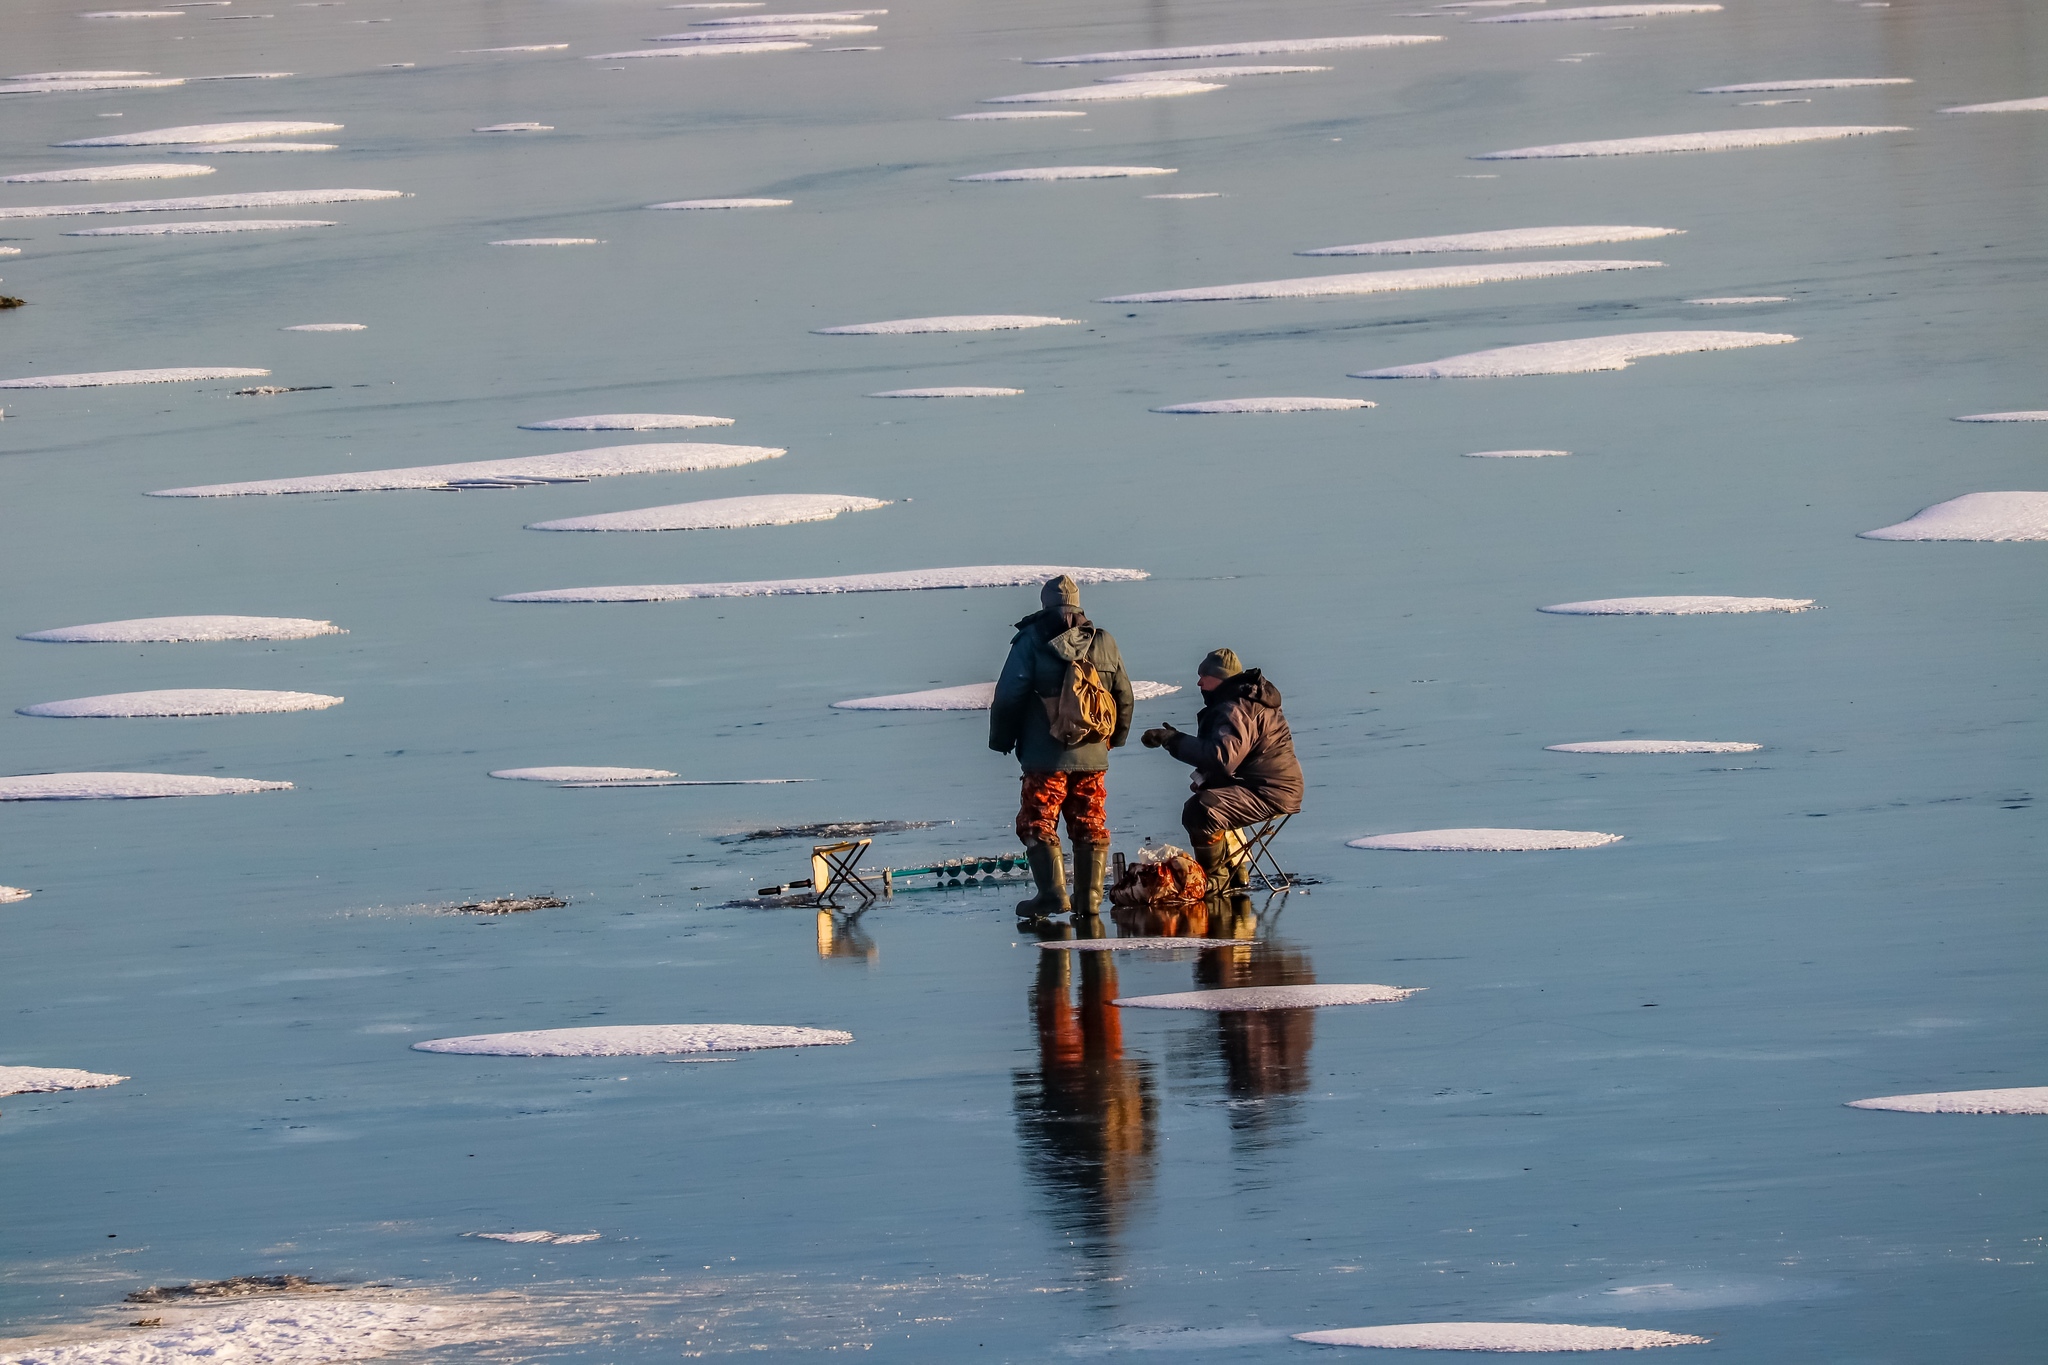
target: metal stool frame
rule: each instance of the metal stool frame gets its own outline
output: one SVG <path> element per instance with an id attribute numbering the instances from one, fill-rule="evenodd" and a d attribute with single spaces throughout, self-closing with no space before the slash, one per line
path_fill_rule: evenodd
<path id="1" fill-rule="evenodd" d="M 812 846 L 812 882 L 816 905 L 839 908 L 833 893 L 841 889 L 851 890 L 859 899 L 863 910 L 882 895 L 856 869 L 872 843 L 871 838 Z"/>
<path id="2" fill-rule="evenodd" d="M 1292 889 L 1292 878 L 1281 869 L 1271 846 L 1273 841 L 1291 819 L 1291 814 L 1275 816 L 1260 823 L 1229 832 L 1227 836 L 1229 851 L 1226 861 L 1234 882 L 1239 871 L 1244 870 L 1248 881 L 1255 876 L 1264 890 L 1285 892 Z"/>

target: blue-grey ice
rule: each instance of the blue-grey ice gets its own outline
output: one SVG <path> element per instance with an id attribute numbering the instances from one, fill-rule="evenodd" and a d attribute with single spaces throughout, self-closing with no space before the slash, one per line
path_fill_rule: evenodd
<path id="1" fill-rule="evenodd" d="M 1597 616 L 1614 615 L 1676 615 L 1741 614 L 1775 612 L 1793 613 L 1815 609 L 1817 605 L 1813 599 L 1791 599 L 1710 595 L 1673 595 L 1584 600 L 1539 607 L 1539 611 L 1552 614 Z"/>
<path id="2" fill-rule="evenodd" d="M 1499 449 L 1464 453 L 1464 458 L 1482 458 L 1491 459 L 1514 458 L 1536 458 L 1569 456 L 1572 452 L 1565 450 L 1543 449 Z"/>
<path id="3" fill-rule="evenodd" d="M 1226 1012 L 1272 1010 L 1399 1002 L 1425 988 L 1401 988 L 1375 984 L 1301 984 L 1244 987 L 1117 998 L 1112 1004 L 1124 1008 Z"/>
<path id="4" fill-rule="evenodd" d="M 1906 126 L 1809 126 L 1712 131 L 1532 146 L 1478 154 L 1470 159 L 1496 160 L 1570 158 L 1745 149 L 1913 130 Z"/>
<path id="5" fill-rule="evenodd" d="M 547 782 L 570 782 L 587 783 L 675 778 L 678 774 L 667 769 L 603 766 L 543 766 L 492 770 L 488 775 L 496 779 Z"/>
<path id="6" fill-rule="evenodd" d="M 1329 297 L 1462 286 L 1664 266 L 1664 262 L 1631 260 L 1594 260 L 1590 261 L 1558 261 L 1429 267 L 1299 278 L 1111 296 L 1096 300 L 1105 303 L 1140 303 Z"/>
<path id="7" fill-rule="evenodd" d="M 768 208 L 790 206 L 794 201 L 784 199 L 762 198 L 729 198 L 674 201 L 652 204 L 647 208 L 661 210 L 711 210 Z"/>
<path id="8" fill-rule="evenodd" d="M 487 242 L 487 245 L 501 247 L 522 247 L 537 246 L 554 247 L 604 244 L 601 239 L 558 237 L 544 237 L 542 238 L 504 239 Z"/>
<path id="9" fill-rule="evenodd" d="M 1080 118 L 1087 117 L 1086 113 L 1079 111 L 1006 110 L 1002 111 L 976 112 L 947 116 L 949 121 L 966 121 L 987 122 L 1058 118 Z"/>
<path id="10" fill-rule="evenodd" d="M 905 389 L 870 393 L 865 397 L 898 399 L 967 398 L 1018 396 L 1026 393 L 1024 389 L 980 386 L 942 386 L 938 387 Z"/>
<path id="11" fill-rule="evenodd" d="M 1440 852 L 1463 852 L 1538 851 L 1593 848 L 1621 841 L 1622 835 L 1592 831 L 1482 827 L 1422 830 L 1363 837 L 1346 842 L 1349 847 L 1373 850 Z"/>
<path id="12" fill-rule="evenodd" d="M 276 713 L 324 709 L 344 703 L 341 696 L 305 692 L 220 688 L 181 688 L 98 695 L 37 704 L 17 709 L 17 714 L 48 718 L 151 718 Z"/>
<path id="13" fill-rule="evenodd" d="M 1800 338 L 1789 334 L 1718 331 L 1671 331 L 1622 334 L 1511 346 L 1453 356 L 1432 362 L 1350 373 L 1351 378 L 1478 378 L 1579 373 L 1627 369 L 1634 360 L 1645 357 L 1792 343 Z"/>
<path id="14" fill-rule="evenodd" d="M 1752 305 L 1790 301 L 1789 296 L 1712 296 L 1686 299 L 1685 304 L 1705 306 Z"/>
<path id="15" fill-rule="evenodd" d="M 737 528 L 786 525 L 829 520 L 848 512 L 871 510 L 891 505 L 888 501 L 843 494 L 762 494 L 684 503 L 530 523 L 525 529 L 558 532 L 638 532 Z"/>
<path id="16" fill-rule="evenodd" d="M 194 796 L 234 795 L 293 789 L 290 782 L 198 775 L 122 772 L 64 772 L 6 777 L 0 777 L 0 801 L 62 801 L 152 799 Z"/>
<path id="17" fill-rule="evenodd" d="M 446 489 L 456 481 L 572 482 L 631 474 L 686 472 L 726 468 L 782 456 L 784 448 L 697 443 L 649 443 L 522 457 L 156 490 L 149 497 L 213 497 L 367 491 Z"/>
<path id="18" fill-rule="evenodd" d="M 1485 231 L 1428 237 L 1387 240 L 1296 251 L 1299 256 L 1389 255 L 1477 251 L 1528 250 L 1654 238 L 1684 233 L 1685 229 L 1639 226 L 1559 226 Z"/>
<path id="19" fill-rule="evenodd" d="M 716 1052 L 850 1044 L 854 1037 L 847 1032 L 809 1027 L 727 1024 L 693 1024 L 685 1025 L 615 1025 L 537 1030 L 430 1040 L 411 1045 L 414 1051 L 492 1056 L 549 1057 L 601 1057 Z"/>
<path id="20" fill-rule="evenodd" d="M 193 615 L 128 619 L 59 628 L 18 635 L 24 641 L 82 643 L 203 642 L 301 639 L 347 632 L 330 621 L 317 619 L 227 615 Z"/>
<path id="21" fill-rule="evenodd" d="M 1064 574 L 1080 584 L 1133 581 L 1150 577 L 1147 572 L 1132 569 L 1034 565 L 986 565 L 841 575 L 827 577 L 739 582 L 608 586 L 562 589 L 502 595 L 492 600 L 503 602 L 629 602 L 686 600 L 712 598 L 903 591 L 1016 586 L 1041 583 Z"/>
<path id="22" fill-rule="evenodd" d="M 1296 1333 L 1293 1339 L 1313 1344 L 1354 1347 L 1501 1353 L 1562 1352 L 1655 1348 L 1707 1343 L 1710 1338 L 1662 1331 L 1548 1323 L 1461 1321 L 1405 1324 Z"/>
<path id="23" fill-rule="evenodd" d="M 1995 542 L 2048 540 L 2048 491 L 1995 491 L 1966 494 L 1925 508 L 1904 522 L 1859 533 L 1862 539 L 1898 541 L 1976 541 Z"/>

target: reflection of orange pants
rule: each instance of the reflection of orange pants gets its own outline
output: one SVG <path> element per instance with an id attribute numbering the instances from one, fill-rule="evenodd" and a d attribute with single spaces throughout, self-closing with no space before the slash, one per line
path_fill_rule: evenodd
<path id="1" fill-rule="evenodd" d="M 1057 839 L 1059 817 L 1063 812 L 1071 839 L 1077 843 L 1105 844 L 1111 841 L 1106 819 L 1106 772 L 1026 771 L 1022 774 L 1022 797 L 1016 824 L 1017 837 L 1025 841 L 1051 842 Z"/>

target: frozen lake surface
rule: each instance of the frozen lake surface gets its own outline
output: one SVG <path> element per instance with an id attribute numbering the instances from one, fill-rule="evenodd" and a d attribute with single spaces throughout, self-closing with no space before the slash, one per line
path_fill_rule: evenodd
<path id="1" fill-rule="evenodd" d="M 1729 0 L 1706 12 L 1466 22 L 1600 5 L 932 1 L 879 14 L 749 0 L 162 5 L 183 17 L 90 20 L 62 0 L 15 0 L 5 20 L 12 83 L 181 81 L 9 95 L 0 142 L 2 384 L 0 886 L 9 994 L 0 1065 L 129 1080 L 1 1098 L 0 1361 L 627 1365 L 866 1356 L 904 1365 L 1459 1359 L 1454 1345 L 1661 1347 L 1644 1357 L 1790 1365 L 2022 1362 L 2040 1354 L 2041 822 L 2043 202 L 2048 202 L 2048 55 L 2030 0 Z M 1136 726 L 1196 728 L 1198 661 L 1227 644 L 1280 688 L 1309 787 L 1271 851 L 1300 889 L 1019 931 L 1015 759 L 989 751 L 983 697 L 1044 578 L 1067 566 L 1149 697 Z M 727 1025 L 824 1030 L 853 1042 L 739 1051 L 414 1050 L 440 1040 Z M 1183 844 L 1189 769 L 1133 737 L 1111 757 L 1107 815 L 1119 854 Z M 53 700 L 226 691 L 347 698 L 314 711 L 56 719 L 16 713 Z M 861 840 L 895 893 L 863 913 L 807 904 L 812 845 Z M 1118 999 L 1307 990 L 1282 1009 L 1119 1009 Z M 674 508 L 687 533 L 545 534 L 523 528 Z M 1428 988 L 1395 1003 L 1303 1004 L 1366 983 Z M 817 495 L 890 505 L 770 526 Z M 1181 289 L 1280 296 L 1098 303 Z M 1272 283 L 1347 272 L 1376 293 Z M 320 230 L 218 230 L 326 214 Z"/>

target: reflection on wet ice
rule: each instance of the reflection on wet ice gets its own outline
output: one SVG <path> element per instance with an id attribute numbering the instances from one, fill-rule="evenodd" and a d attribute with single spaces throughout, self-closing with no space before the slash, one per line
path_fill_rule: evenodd
<path id="1" fill-rule="evenodd" d="M 817 954 L 821 960 L 856 961 L 870 966 L 879 960 L 879 947 L 858 923 L 862 912 L 841 915 L 820 909 L 817 914 L 816 927 Z"/>

